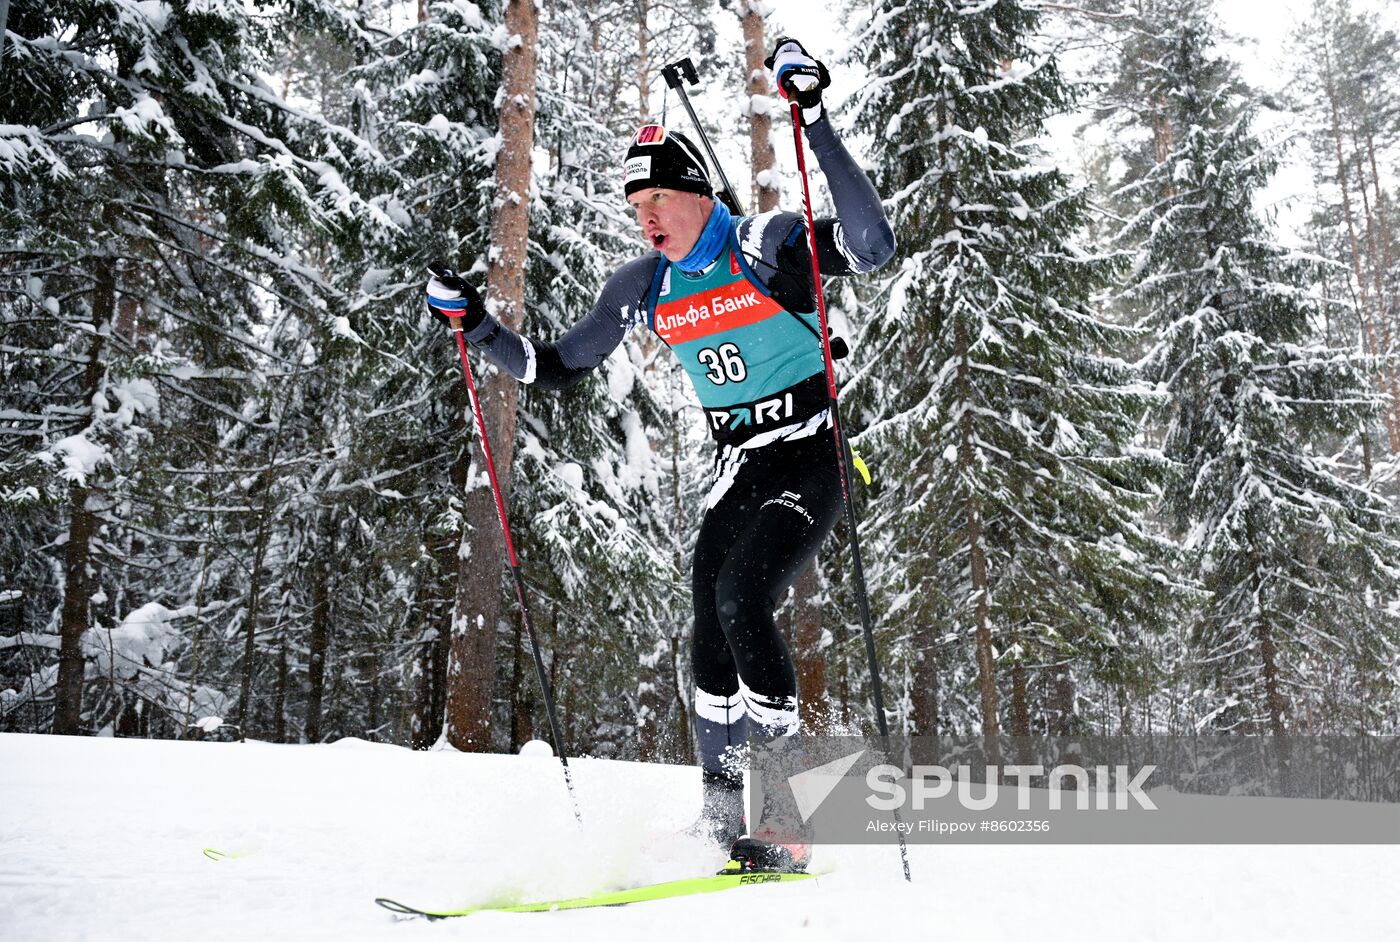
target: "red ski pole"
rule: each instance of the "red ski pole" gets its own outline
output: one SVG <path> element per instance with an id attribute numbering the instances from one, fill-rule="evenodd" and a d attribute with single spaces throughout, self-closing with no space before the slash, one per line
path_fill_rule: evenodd
<path id="1" fill-rule="evenodd" d="M 543 695 L 555 751 L 561 761 L 566 785 L 576 818 L 581 826 L 582 820 L 565 753 L 551 689 L 548 682 L 528 605 L 525 587 L 513 541 L 504 499 L 497 476 L 486 427 L 467 353 L 461 316 L 448 316 L 455 337 L 464 373 L 465 383 L 474 415 L 479 438 L 505 544 L 507 558 L 532 654 L 538 681 Z"/>
<path id="2" fill-rule="evenodd" d="M 796 156 L 802 187 L 813 286 L 817 309 L 835 443 L 838 455 L 838 468 L 847 523 L 858 606 L 872 681 L 872 692 L 877 726 L 886 755 L 891 754 L 892 746 L 885 711 L 883 691 L 874 641 L 871 616 L 864 574 L 851 481 L 853 475 L 840 418 L 838 396 L 818 254 L 808 175 L 801 130 L 800 107 L 794 94 L 790 97 Z M 911 879 L 907 848 L 901 830 L 898 834 L 904 874 L 907 881 Z"/>

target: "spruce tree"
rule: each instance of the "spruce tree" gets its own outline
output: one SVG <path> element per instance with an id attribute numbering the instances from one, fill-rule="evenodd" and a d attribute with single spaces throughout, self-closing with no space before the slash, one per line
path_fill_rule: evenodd
<path id="1" fill-rule="evenodd" d="M 1334 343 L 1349 335 L 1362 350 L 1379 359 L 1372 375 L 1377 391 L 1388 398 L 1378 414 L 1381 435 L 1362 434 L 1362 457 L 1371 472 L 1375 453 L 1394 455 L 1400 447 L 1400 377 L 1394 361 L 1397 344 L 1396 278 L 1400 249 L 1394 210 L 1395 195 L 1385 182 L 1385 157 L 1400 141 L 1400 113 L 1386 79 L 1400 71 L 1400 38 L 1373 13 L 1355 10 L 1347 0 L 1315 0 L 1291 43 L 1293 74 L 1288 90 L 1289 100 L 1305 118 L 1308 154 L 1316 186 L 1316 202 L 1309 234 L 1322 257 L 1338 260 L 1339 272 L 1328 272 L 1330 305 L 1327 314 L 1329 328 L 1339 332 Z M 1382 448 L 1372 448 L 1373 438 Z"/>
<path id="2" fill-rule="evenodd" d="M 1196 725 L 1275 733 L 1320 729 L 1311 720 L 1318 692 L 1340 675 L 1374 679 L 1395 641 L 1395 619 L 1381 601 L 1394 592 L 1396 552 L 1389 509 L 1356 473 L 1323 446 L 1365 421 L 1377 406 L 1357 355 L 1320 342 L 1321 304 L 1310 290 L 1316 267 L 1277 244 L 1254 199 L 1278 165 L 1277 151 L 1264 146 L 1251 130 L 1259 105 L 1216 49 L 1217 28 L 1202 5 L 1186 2 L 1154 5 L 1140 25 L 1147 42 L 1135 53 L 1155 83 L 1150 135 L 1120 138 L 1140 155 L 1131 161 L 1118 197 L 1139 207 L 1118 236 L 1137 252 L 1127 297 L 1156 338 L 1143 363 L 1149 377 L 1168 392 L 1163 415 L 1165 453 L 1179 471 L 1166 491 L 1163 509 L 1209 596 L 1195 618 L 1190 647 Z M 1370 726 L 1362 715 L 1378 705 L 1373 689 L 1343 711 L 1325 710 L 1353 730 Z"/>
<path id="3" fill-rule="evenodd" d="M 872 135 L 877 187 L 885 194 L 900 247 L 895 274 L 858 337 L 851 397 L 865 430 L 859 440 L 886 469 L 866 519 L 887 631 L 908 646 L 918 698 L 942 677 L 946 703 L 918 707 L 921 717 L 939 716 L 940 729 L 918 728 L 919 734 L 974 728 L 990 738 L 1003 727 L 1003 699 L 1010 693 L 1009 728 L 1020 735 L 1050 725 L 1049 686 L 1064 682 L 1066 669 L 1083 680 L 1105 672 L 1127 677 L 1141 668 L 1140 633 L 1166 612 L 1161 545 L 1144 531 L 1140 517 L 1154 493 L 1159 462 L 1133 441 L 1148 398 L 1127 363 L 1113 354 L 1129 337 L 1098 318 L 1090 301 L 1111 275 L 1111 263 L 1078 245 L 1087 199 L 1033 144 L 1043 120 L 1075 102 L 1054 58 L 1034 43 L 1040 15 L 1030 4 L 917 0 L 883 4 L 858 42 L 873 81 L 858 97 L 860 126 Z"/>
<path id="4" fill-rule="evenodd" d="M 55 731 L 178 729 L 201 698 L 207 710 L 225 707 L 194 680 L 173 680 L 191 632 L 204 631 L 211 612 L 242 618 L 255 595 L 246 581 L 208 579 L 218 566 L 246 566 L 254 550 L 233 561 L 224 554 L 246 534 L 243 490 L 268 470 L 261 447 L 242 464 L 245 443 L 268 435 L 272 418 L 259 402 L 258 369 L 272 363 L 292 382 L 302 366 L 276 351 L 277 325 L 289 318 L 317 322 L 324 316 L 327 285 L 299 255 L 297 236 L 309 228 L 384 222 L 384 212 L 344 182 L 377 158 L 354 134 L 292 107 L 263 81 L 278 25 L 337 19 L 320 4 L 298 4 L 283 22 L 254 15 L 241 4 L 176 3 L 133 6 L 75 1 L 14 8 L 1 104 L 4 261 L 24 290 L 4 292 L 5 380 L 17 407 L 5 420 L 6 531 L 24 535 L 6 548 L 31 587 L 34 606 L 26 615 L 45 649 L 56 640 L 58 661 L 30 658 L 25 695 L 52 704 Z M 62 559 L 57 567 L 39 567 L 41 545 Z M 102 695 L 84 706 L 88 687 Z"/>

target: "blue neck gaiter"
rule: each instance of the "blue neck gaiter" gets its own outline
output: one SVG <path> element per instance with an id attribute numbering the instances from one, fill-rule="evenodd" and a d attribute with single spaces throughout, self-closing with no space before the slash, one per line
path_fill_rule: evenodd
<path id="1" fill-rule="evenodd" d="M 710 216 L 695 245 L 685 258 L 676 263 L 681 270 L 688 274 L 694 274 L 703 270 L 713 263 L 728 240 L 730 234 L 732 219 L 729 209 L 722 203 L 716 199 Z"/>

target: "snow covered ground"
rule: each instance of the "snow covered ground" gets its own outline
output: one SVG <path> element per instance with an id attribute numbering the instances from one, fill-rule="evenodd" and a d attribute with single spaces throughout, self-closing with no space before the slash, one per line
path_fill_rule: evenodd
<path id="1" fill-rule="evenodd" d="M 198 743 L 0 734 L 0 940 L 341 940 L 496 939 L 699 940 L 1086 939 L 1395 939 L 1400 847 L 1100 846 L 912 846 L 913 885 L 903 883 L 894 846 L 821 848 L 813 869 L 837 868 L 818 880 L 607 909 L 539 914 L 481 914 L 446 922 L 400 921 L 371 903 L 379 895 L 429 907 L 581 894 L 610 886 L 705 873 L 717 863 L 694 848 L 656 847 L 655 833 L 685 825 L 697 811 L 697 770 L 585 759 L 571 763 L 585 827 L 574 824 L 558 763 L 550 758 L 424 753 L 352 740 L 322 746 Z M 204 858 L 204 846 L 240 855 L 221 863 Z"/>

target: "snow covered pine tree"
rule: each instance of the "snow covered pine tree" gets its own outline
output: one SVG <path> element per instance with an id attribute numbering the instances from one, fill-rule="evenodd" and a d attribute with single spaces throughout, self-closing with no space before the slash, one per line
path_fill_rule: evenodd
<path id="1" fill-rule="evenodd" d="M 1034 45 L 1042 14 L 1028 3 L 916 0 L 886 4 L 858 43 L 875 78 L 858 96 L 862 128 L 872 134 L 879 184 L 895 196 L 891 207 L 908 259 L 892 275 L 888 315 L 871 321 L 861 338 L 900 370 L 897 382 L 872 377 L 856 390 L 855 408 L 872 417 L 866 434 L 887 461 L 909 470 L 885 483 L 869 518 L 905 521 L 877 536 L 873 587 L 908 610 L 908 622 L 923 626 L 910 651 L 914 721 L 921 737 L 976 724 L 992 743 L 1003 728 L 1003 710 L 1013 735 L 1067 731 L 1088 681 L 1132 674 L 1142 656 L 1139 638 L 1167 612 L 1162 545 L 1139 525 L 1160 474 L 1160 462 L 1133 442 L 1149 400 L 1127 363 L 1109 354 L 1130 333 L 1096 318 L 1090 299 L 1112 276 L 1111 265 L 1078 244 L 1089 200 L 1033 143 L 1047 117 L 1070 108 L 1075 97 L 1055 58 Z M 942 709 L 934 698 L 938 689 L 950 690 Z"/>
<path id="2" fill-rule="evenodd" d="M 1275 242 L 1254 209 L 1255 195 L 1273 173 L 1278 159 L 1250 131 L 1258 106 L 1216 47 L 1218 31 L 1209 8 L 1197 0 L 1179 0 L 1156 9 L 1142 33 L 1153 46 L 1144 53 L 1159 110 L 1132 112 L 1135 119 L 1155 121 L 1156 160 L 1136 159 L 1121 189 L 1142 205 L 1119 235 L 1138 254 L 1127 296 L 1158 336 L 1144 360 L 1149 376 L 1167 388 L 1165 453 L 1182 471 L 1166 493 L 1166 512 L 1190 555 L 1196 576 L 1210 593 L 1192 629 L 1196 724 L 1281 735 L 1309 728 L 1302 716 L 1351 713 L 1361 721 L 1346 730 L 1366 729 L 1367 704 L 1317 706 L 1318 693 L 1345 676 L 1374 707 L 1389 694 L 1369 682 L 1396 648 L 1395 612 L 1379 600 L 1393 597 L 1400 548 L 1386 502 L 1326 450 L 1328 441 L 1362 427 L 1376 408 L 1359 355 L 1320 344 L 1313 334 L 1320 304 L 1310 293 L 1314 266 Z"/>
<path id="3" fill-rule="evenodd" d="M 309 30 L 340 18 L 330 3 L 300 3 L 284 17 L 262 15 L 237 3 L 102 3 L 63 1 L 13 5 L 7 23 L 4 76 L 0 82 L 0 226 L 5 240 L 0 319 L 8 354 L 0 364 L 8 414 L 0 440 L 0 568 L 25 585 L 23 617 L 41 625 L 56 611 L 57 638 L 44 631 L 0 659 L 0 690 L 25 690 L 3 712 L 25 703 L 35 731 L 178 735 L 189 729 L 192 711 L 221 713 L 231 706 L 197 649 L 200 625 L 218 625 L 206 635 L 245 633 L 240 716 L 253 720 L 259 598 L 281 593 L 257 580 L 281 551 L 275 518 L 287 505 L 281 469 L 299 462 L 285 454 L 308 369 L 281 370 L 309 353 L 308 338 L 334 331 L 326 309 L 339 299 L 301 253 L 310 231 L 390 226 L 383 210 L 346 181 L 384 172 L 378 153 L 350 130 L 293 106 L 267 84 L 279 30 Z"/>
<path id="4" fill-rule="evenodd" d="M 496 321 L 469 284 L 456 276 L 430 278 L 427 303 L 441 314 L 461 317 L 468 340 L 516 379 L 546 388 L 566 388 L 600 365 L 630 331 L 645 324 L 673 349 L 692 380 L 717 447 L 713 483 L 697 543 L 693 571 L 695 705 L 703 774 L 703 811 L 695 829 L 726 849 L 743 832 L 742 779 L 731 758 L 751 734 L 794 735 L 798 726 L 795 674 L 772 613 L 776 601 L 813 557 L 838 518 L 841 502 L 821 346 L 815 315 L 806 230 L 800 214 L 779 212 L 736 218 L 715 198 L 703 157 L 691 140 L 660 125 L 648 124 L 634 135 L 623 168 L 625 192 L 653 251 L 623 266 L 607 281 L 593 310 L 552 344 L 525 338 Z M 870 272 L 892 256 L 895 241 L 874 188 L 837 139 L 815 89 L 802 103 L 807 136 L 830 182 L 838 217 L 816 222 L 820 268 L 831 275 Z M 801 869 L 808 856 L 807 842 L 795 823 L 760 820 L 753 829 L 756 869 Z M 779 40 L 774 69 L 825 70 L 793 43 Z"/>

